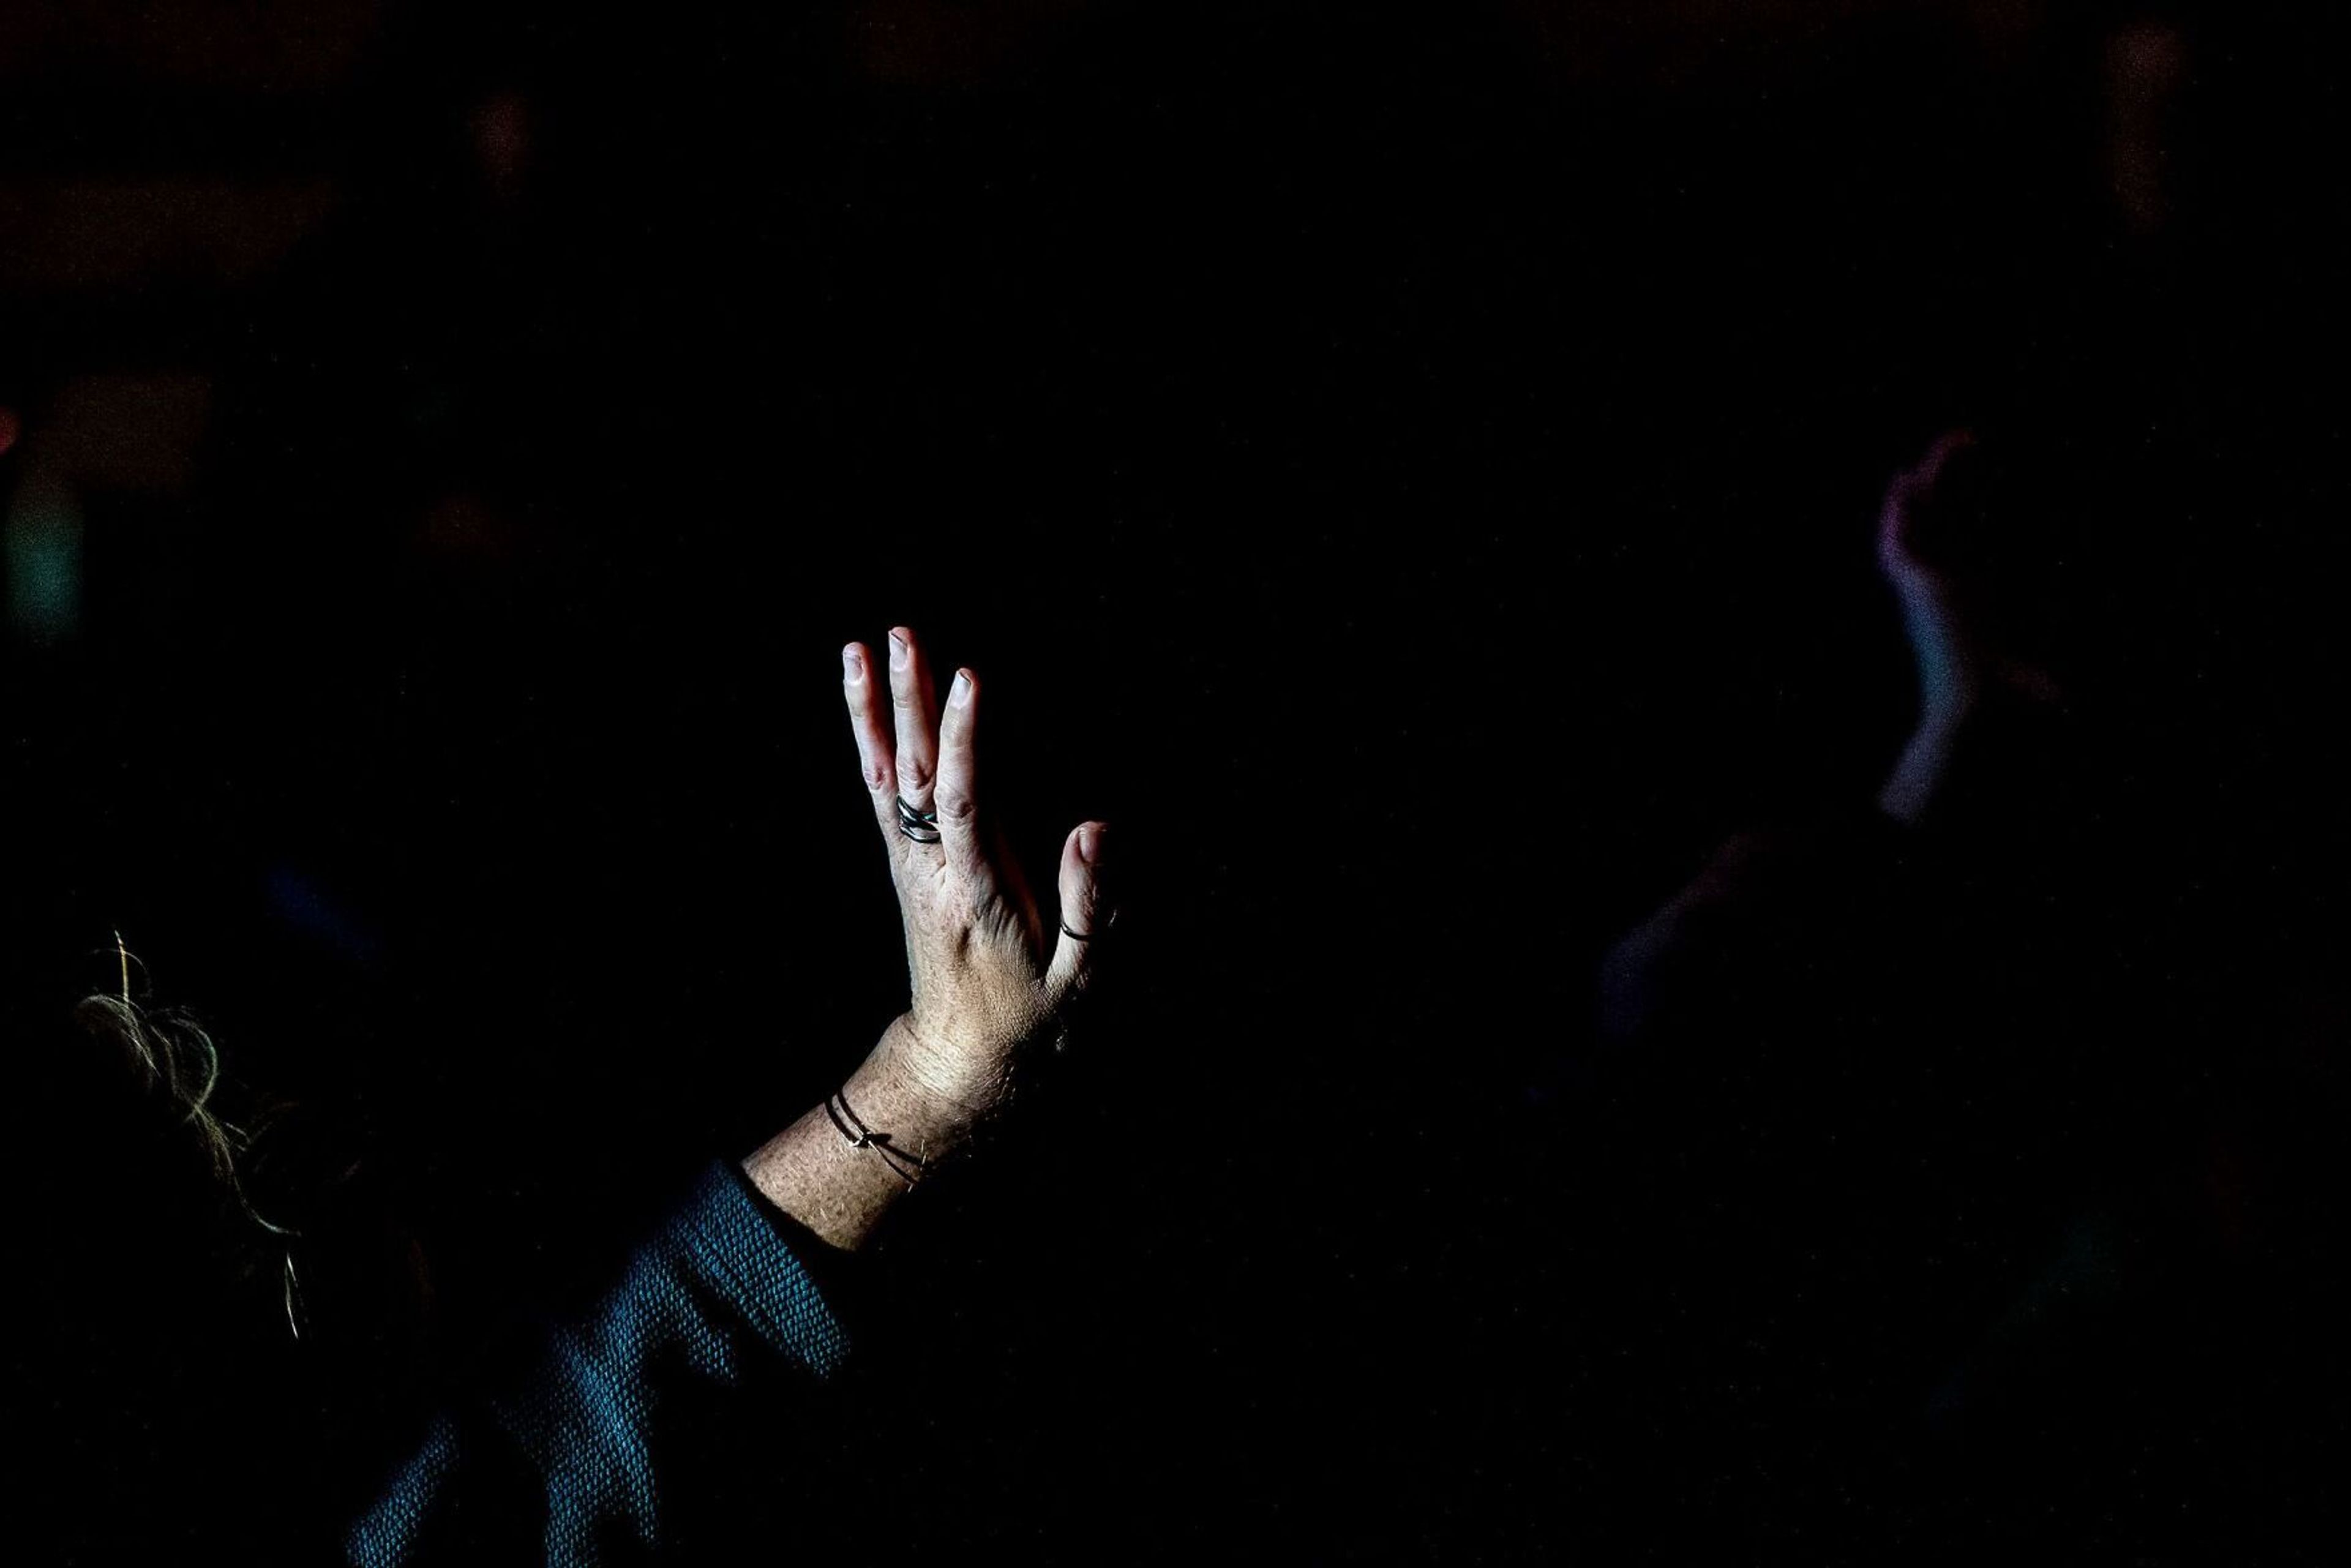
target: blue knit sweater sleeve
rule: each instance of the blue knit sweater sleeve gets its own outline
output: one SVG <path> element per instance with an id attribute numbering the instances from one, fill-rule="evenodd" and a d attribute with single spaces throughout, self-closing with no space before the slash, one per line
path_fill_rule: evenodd
<path id="1" fill-rule="evenodd" d="M 665 1228 L 631 1257 L 623 1278 L 584 1320 L 546 1335 L 534 1353 L 479 1399 L 444 1413 L 347 1537 L 345 1553 L 360 1568 L 416 1568 L 443 1562 L 542 1561 L 552 1568 L 603 1568 L 655 1555 L 665 1540 L 671 1433 L 663 1417 L 756 1387 L 765 1403 L 751 1419 L 773 1422 L 773 1401 L 832 1379 L 845 1362 L 849 1340 L 837 1312 L 791 1238 L 792 1228 L 758 1195 L 737 1166 L 715 1164 Z"/>

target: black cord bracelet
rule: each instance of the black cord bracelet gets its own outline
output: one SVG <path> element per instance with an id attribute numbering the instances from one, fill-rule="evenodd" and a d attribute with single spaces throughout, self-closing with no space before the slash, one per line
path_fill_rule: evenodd
<path id="1" fill-rule="evenodd" d="M 852 1148 L 872 1150 L 910 1191 L 917 1179 L 905 1166 L 919 1174 L 930 1164 L 924 1155 L 898 1146 L 888 1133 L 878 1133 L 867 1128 L 847 1102 L 844 1091 L 835 1091 L 825 1102 L 827 1116 Z"/>

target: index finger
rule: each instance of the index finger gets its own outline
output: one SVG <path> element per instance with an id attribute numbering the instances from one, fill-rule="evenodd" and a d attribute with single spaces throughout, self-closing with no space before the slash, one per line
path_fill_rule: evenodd
<path id="1" fill-rule="evenodd" d="M 934 803 L 947 865 L 962 875 L 992 889 L 995 880 L 978 820 L 976 745 L 979 689 L 976 674 L 966 667 L 956 672 L 945 706 L 939 732 L 937 777 Z"/>

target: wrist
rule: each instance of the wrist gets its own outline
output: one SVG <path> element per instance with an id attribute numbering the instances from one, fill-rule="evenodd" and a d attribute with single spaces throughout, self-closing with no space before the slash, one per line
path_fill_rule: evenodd
<path id="1" fill-rule="evenodd" d="M 886 1128 L 906 1147 L 926 1145 L 941 1153 L 952 1149 L 1000 1108 L 1008 1095 L 1004 1072 L 925 1034 L 907 1014 L 892 1021 L 872 1051 L 843 1086 L 842 1093 L 872 1125 Z"/>
<path id="2" fill-rule="evenodd" d="M 967 1135 L 974 1120 L 961 1101 L 939 1092 L 914 1071 L 919 1042 L 899 1021 L 892 1025 L 868 1056 L 821 1107 L 810 1110 L 742 1162 L 745 1172 L 768 1201 L 826 1243 L 848 1251 L 857 1249 L 939 1158 L 952 1152 Z"/>

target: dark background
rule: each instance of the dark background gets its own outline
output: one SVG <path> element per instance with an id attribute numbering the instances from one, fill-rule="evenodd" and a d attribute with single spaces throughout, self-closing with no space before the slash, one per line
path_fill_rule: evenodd
<path id="1" fill-rule="evenodd" d="M 1815 1451 L 1839 1410 L 1776 1416 L 1716 1456 L 1593 1371 L 1642 1249 L 1587 1234 L 1683 1223 L 1616 1176 L 1578 1103 L 1600 955 L 1742 822 L 1868 801 L 1911 717 L 1911 669 L 1871 545 L 1886 476 L 1957 422 L 2005 455 L 2000 559 L 2048 584 L 2070 700 L 2098 736 L 2085 770 L 2117 906 L 2085 1035 L 2133 1030 L 2178 1100 L 2323 1006 L 2339 918 L 2338 580 L 2328 568 L 2341 497 L 2339 48 L 2286 7 L 1925 4 L 1134 7 L 1082 1 L 643 9 L 179 0 L 144 6 L 11 4 L 0 31 L 0 497 L 6 497 L 9 986 L 31 1015 L 110 982 L 119 929 L 157 998 L 194 1008 L 246 1090 L 299 1103 L 380 1171 L 434 1260 L 437 1358 L 455 1364 L 506 1315 L 584 1290 L 703 1158 L 741 1153 L 824 1092 L 899 1007 L 904 967 L 837 693 L 837 648 L 904 622 L 990 682 L 990 788 L 1038 857 L 1081 816 L 1117 823 L 1125 908 L 1109 1015 L 995 1159 L 915 1216 L 876 1261 L 901 1350 L 867 1402 L 904 1422 L 845 1530 L 1089 1561 L 1281 1550 L 1314 1559 L 1650 1549 L 1698 1530 L 1840 1552 L 1951 1539 L 1952 1521 L 2107 1548 L 2174 1541 L 2183 1488 L 2202 1522 L 2333 1517 L 2196 1457 L 2255 1442 L 2319 1469 L 2341 1425 L 2332 1331 L 2263 1334 L 2241 1292 L 2312 1313 L 2332 1252 L 2301 1231 L 2253 1285 L 2211 1283 L 2185 1220 L 2153 1237 L 2214 1320 L 2165 1324 L 2112 1383 L 2141 1386 L 2226 1327 L 2288 1348 L 2197 1383 L 2147 1466 L 2138 1411 L 2062 1385 L 2022 1421 L 2064 1451 L 2025 1481 L 1921 1448 L 1896 1475 Z M 2039 939 L 1981 900 L 1988 965 Z M 2281 1113 L 2294 1097 L 2255 1073 L 2212 1099 Z M 1720 1475 L 1789 1454 L 1766 1505 Z"/>

